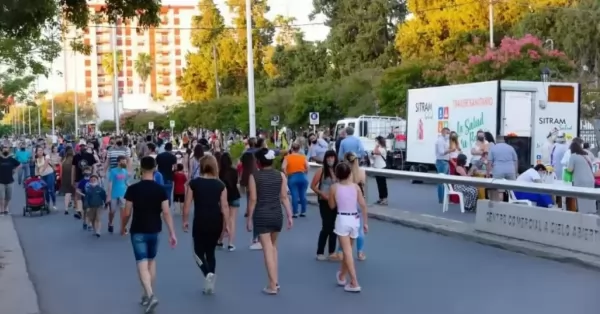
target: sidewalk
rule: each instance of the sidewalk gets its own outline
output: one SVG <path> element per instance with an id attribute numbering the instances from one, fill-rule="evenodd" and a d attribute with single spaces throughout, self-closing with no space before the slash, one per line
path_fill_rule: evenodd
<path id="1" fill-rule="evenodd" d="M 8 216 L 0 216 L 0 313 L 7 314 L 40 314 L 36 291 L 28 275 L 26 263 L 17 233 L 14 227 L 12 217 Z M 39 240 L 44 242 L 44 239 Z"/>
<path id="2" fill-rule="evenodd" d="M 393 208 L 387 206 L 369 205 L 369 218 L 380 220 L 430 232 L 436 233 L 448 236 L 457 237 L 489 246 L 497 247 L 502 249 L 532 256 L 594 268 L 600 270 L 600 256 L 593 255 L 567 250 L 537 243 L 510 238 L 477 231 L 474 229 L 474 224 L 421 213 Z M 317 199 L 314 193 L 308 192 L 308 203 L 314 205 L 318 205 Z"/>

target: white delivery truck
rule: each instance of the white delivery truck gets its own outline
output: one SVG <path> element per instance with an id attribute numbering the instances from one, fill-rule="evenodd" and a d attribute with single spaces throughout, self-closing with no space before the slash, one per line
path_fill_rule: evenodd
<path id="1" fill-rule="evenodd" d="M 390 167 L 400 168 L 400 165 L 395 165 L 396 160 L 402 160 L 406 146 L 405 136 L 406 126 L 406 120 L 400 117 L 382 116 L 375 116 L 364 115 L 357 117 L 350 117 L 337 121 L 334 132 L 334 139 L 338 139 L 341 130 L 351 126 L 355 131 L 355 136 L 358 136 L 363 145 L 365 152 L 370 156 L 376 144 L 375 140 L 377 136 L 383 136 L 386 140 L 386 145 L 388 152 Z"/>
<path id="2" fill-rule="evenodd" d="M 435 143 L 442 128 L 446 127 L 458 133 L 462 153 L 471 158 L 471 150 L 476 140 L 476 134 L 478 130 L 490 131 L 494 136 L 503 135 L 508 143 L 515 147 L 519 156 L 520 171 L 541 162 L 544 155 L 547 155 L 549 134 L 563 131 L 568 139 L 579 136 L 580 106 L 580 87 L 577 83 L 519 81 L 501 80 L 459 85 L 414 89 L 408 90 L 407 119 L 407 163 L 418 165 L 419 169 L 430 168 L 435 164 Z"/>

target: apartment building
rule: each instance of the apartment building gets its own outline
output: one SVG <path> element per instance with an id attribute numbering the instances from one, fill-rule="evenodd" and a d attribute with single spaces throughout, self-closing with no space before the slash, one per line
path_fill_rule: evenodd
<path id="1" fill-rule="evenodd" d="M 70 49 L 68 43 L 64 43 L 64 77 L 65 90 L 76 90 L 80 92 L 85 92 L 89 99 L 97 104 L 111 102 L 113 94 L 113 77 L 106 72 L 101 62 L 106 54 L 112 56 L 113 51 L 112 36 L 116 28 L 116 50 L 122 57 L 122 68 L 118 75 L 118 92 L 120 97 L 126 95 L 148 95 L 155 99 L 170 101 L 176 101 L 180 95 L 176 83 L 176 79 L 180 74 L 185 65 L 185 55 L 192 47 L 189 40 L 192 17 L 198 14 L 196 6 L 176 3 L 170 4 L 168 0 L 163 2 L 160 16 L 161 20 L 160 26 L 142 31 L 137 31 L 135 21 L 125 22 L 120 21 L 115 25 L 111 25 L 104 21 L 93 21 L 83 32 L 83 41 L 92 47 L 90 55 L 75 54 Z M 152 58 L 152 72 L 146 81 L 142 81 L 135 68 L 135 63 L 140 53 L 148 53 Z M 98 14 L 103 7 L 103 1 L 93 1 L 88 1 L 90 12 Z M 75 30 L 71 30 L 71 34 L 67 36 L 67 40 L 76 36 Z"/>

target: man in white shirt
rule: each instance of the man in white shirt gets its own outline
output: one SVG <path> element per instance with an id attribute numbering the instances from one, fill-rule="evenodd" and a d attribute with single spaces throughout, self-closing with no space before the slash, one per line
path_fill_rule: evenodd
<path id="1" fill-rule="evenodd" d="M 542 182 L 542 177 L 546 175 L 547 171 L 546 167 L 542 164 L 539 164 L 534 167 L 527 170 L 520 175 L 518 176 L 517 181 L 533 183 L 538 183 Z"/>

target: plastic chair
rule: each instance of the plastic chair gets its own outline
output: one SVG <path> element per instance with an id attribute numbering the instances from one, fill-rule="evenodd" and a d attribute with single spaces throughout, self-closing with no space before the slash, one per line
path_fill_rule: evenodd
<path id="1" fill-rule="evenodd" d="M 508 193 L 508 203 L 513 204 L 520 204 L 529 206 L 533 206 L 533 202 L 529 200 L 521 200 L 517 199 L 514 193 L 514 192 L 509 190 Z"/>
<path id="2" fill-rule="evenodd" d="M 447 212 L 449 207 L 449 199 L 451 195 L 455 195 L 457 196 L 459 200 L 459 204 L 461 211 L 461 213 L 465 213 L 464 197 L 462 192 L 455 191 L 452 185 L 453 184 L 450 184 L 444 183 L 444 194 L 442 208 L 443 212 Z"/>

